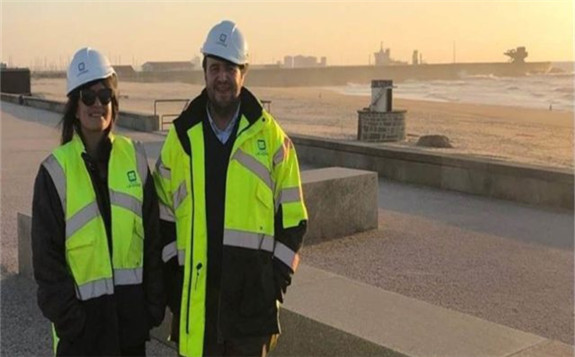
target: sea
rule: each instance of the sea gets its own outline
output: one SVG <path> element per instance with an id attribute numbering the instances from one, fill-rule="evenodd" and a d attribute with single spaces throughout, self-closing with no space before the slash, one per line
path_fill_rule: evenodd
<path id="1" fill-rule="evenodd" d="M 456 102 L 495 105 L 565 111 L 574 112 L 574 89 L 575 85 L 574 62 L 553 62 L 554 73 L 529 75 L 522 77 L 499 77 L 492 75 L 463 76 L 456 80 L 431 80 L 425 81 L 411 80 L 394 83 L 393 98 L 399 98 L 440 102 Z M 345 86 L 329 87 L 329 89 L 346 95 L 365 96 L 371 97 L 371 83 L 349 83 Z"/>

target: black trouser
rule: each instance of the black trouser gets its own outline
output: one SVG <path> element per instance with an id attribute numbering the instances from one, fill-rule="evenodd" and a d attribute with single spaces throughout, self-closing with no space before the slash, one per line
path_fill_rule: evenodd
<path id="1" fill-rule="evenodd" d="M 274 348 L 278 337 L 278 335 L 273 335 L 269 336 L 262 336 L 234 339 L 227 340 L 222 344 L 217 344 L 204 343 L 204 356 L 214 357 L 219 356 L 235 356 L 266 357 L 270 351 Z"/>
<path id="2" fill-rule="evenodd" d="M 275 347 L 279 335 L 275 335 L 227 340 L 222 344 L 216 344 L 204 343 L 203 356 L 208 357 L 230 356 L 253 357 L 266 357 Z M 182 357 L 179 353 L 178 356 Z"/>
<path id="3" fill-rule="evenodd" d="M 146 347 L 145 342 L 140 345 L 132 347 L 126 348 L 122 348 L 121 351 L 121 355 L 124 356 L 138 356 L 142 357 L 146 356 Z"/>

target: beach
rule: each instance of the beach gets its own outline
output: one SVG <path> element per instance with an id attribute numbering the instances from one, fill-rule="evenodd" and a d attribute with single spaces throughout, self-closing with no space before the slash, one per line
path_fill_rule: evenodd
<path id="1" fill-rule="evenodd" d="M 573 111 L 525 108 L 511 104 L 507 106 L 482 104 L 443 102 L 393 98 L 393 110 L 407 110 L 406 125 L 407 140 L 397 143 L 372 144 L 390 147 L 410 147 L 433 152 L 465 155 L 469 157 L 498 160 L 523 164 L 564 169 L 573 169 Z M 357 111 L 369 106 L 370 97 L 341 94 L 331 88 L 313 87 L 272 88 L 264 87 L 250 87 L 251 91 L 261 100 L 271 100 L 270 111 L 288 133 L 316 136 L 339 140 L 354 141 L 357 134 Z M 201 92 L 203 86 L 180 83 L 144 83 L 120 81 L 120 110 L 153 113 L 155 99 L 191 99 Z M 65 79 L 33 79 L 32 84 L 32 93 L 44 98 L 64 101 Z M 454 147 L 449 149 L 423 148 L 415 145 L 421 135 L 446 135 Z M 175 114 L 180 112 L 183 103 L 159 103 L 157 109 L 159 114 Z"/>

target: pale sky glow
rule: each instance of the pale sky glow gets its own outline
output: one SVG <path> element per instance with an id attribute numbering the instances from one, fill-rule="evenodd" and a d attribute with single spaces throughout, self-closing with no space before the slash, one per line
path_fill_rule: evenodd
<path id="1" fill-rule="evenodd" d="M 101 50 L 115 63 L 140 65 L 147 61 L 170 60 L 189 60 L 196 56 L 210 27 L 224 19 L 234 19 L 245 33 L 250 44 L 252 63 L 260 64 L 281 61 L 285 55 L 326 56 L 329 65 L 367 64 L 372 52 L 379 50 L 380 43 L 389 48 L 394 59 L 410 62 L 413 49 L 418 49 L 427 63 L 451 63 L 455 46 L 456 62 L 503 62 L 507 60 L 502 54 L 505 50 L 525 45 L 529 53 L 528 61 L 561 61 L 574 59 L 574 9 L 572 0 L 515 1 L 475 0 L 443 1 L 430 0 L 410 1 L 282 1 L 208 1 L 21 1 L 3 0 L 1 4 L 2 22 L 1 60 L 11 65 L 24 67 L 44 64 L 63 67 L 76 50 L 86 45 Z"/>

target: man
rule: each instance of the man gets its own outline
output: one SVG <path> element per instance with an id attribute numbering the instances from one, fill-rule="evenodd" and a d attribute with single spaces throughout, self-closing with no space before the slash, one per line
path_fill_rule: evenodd
<path id="1" fill-rule="evenodd" d="M 163 256 L 168 289 L 169 305 L 173 315 L 171 339 L 178 342 L 180 354 L 184 356 L 222 355 L 265 356 L 280 332 L 278 317 L 279 306 L 298 264 L 298 255 L 306 228 L 307 214 L 302 195 L 299 168 L 295 150 L 288 137 L 252 93 L 243 86 L 248 67 L 248 47 L 243 35 L 232 21 L 223 21 L 212 28 L 202 48 L 205 88 L 175 120 L 163 146 L 154 177 L 159 196 L 164 247 Z"/>

